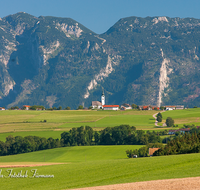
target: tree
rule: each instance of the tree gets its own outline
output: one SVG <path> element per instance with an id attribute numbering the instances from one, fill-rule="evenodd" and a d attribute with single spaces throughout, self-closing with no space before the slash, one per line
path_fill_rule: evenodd
<path id="1" fill-rule="evenodd" d="M 139 107 L 135 104 L 133 104 L 131 105 L 133 109 L 137 109 Z"/>
<path id="2" fill-rule="evenodd" d="M 60 106 L 56 109 L 58 110 L 62 110 L 62 107 Z"/>
<path id="3" fill-rule="evenodd" d="M 170 117 L 169 116 L 166 120 L 166 123 L 167 127 L 170 127 L 174 125 L 174 120 Z"/>
<path id="4" fill-rule="evenodd" d="M 78 109 L 83 109 L 83 107 L 84 106 L 80 105 L 79 104 Z"/>
<path id="5" fill-rule="evenodd" d="M 157 120 L 158 122 L 162 122 L 162 118 L 159 116 L 157 116 Z"/>
<path id="6" fill-rule="evenodd" d="M 72 109 L 68 106 L 64 109 L 68 110 Z"/>
<path id="7" fill-rule="evenodd" d="M 166 107 L 162 106 L 161 105 L 160 110 L 164 110 L 165 108 Z"/>
<path id="8" fill-rule="evenodd" d="M 162 114 L 159 112 L 157 115 L 157 118 L 159 115 L 162 119 Z"/>

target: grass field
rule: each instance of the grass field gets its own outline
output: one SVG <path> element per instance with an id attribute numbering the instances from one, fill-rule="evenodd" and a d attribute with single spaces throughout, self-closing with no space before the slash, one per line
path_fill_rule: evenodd
<path id="1" fill-rule="evenodd" d="M 165 121 L 167 117 L 172 117 L 174 120 L 176 122 L 174 123 L 179 125 L 179 127 L 183 127 L 184 124 L 187 124 L 192 125 L 193 124 L 197 126 L 200 125 L 200 108 L 194 108 L 192 109 L 176 110 L 171 111 L 167 111 L 163 113 L 162 112 L 163 118 L 164 122 Z"/>
<path id="2" fill-rule="evenodd" d="M 67 147 L 41 151 L 16 155 L 0 157 L 0 164 L 18 164 L 29 163 L 33 164 L 38 163 L 61 163 L 61 165 L 38 166 L 25 168 L 12 168 L 15 173 L 28 171 L 28 178 L 2 178 L 1 175 L 8 176 L 7 168 L 0 168 L 0 178 L 1 189 L 43 189 L 66 189 L 102 185 L 152 180 L 189 177 L 193 177 L 200 176 L 200 154 L 192 154 L 132 159 L 127 159 L 125 151 L 128 149 L 137 149 L 142 146 L 128 145 L 119 145 L 117 146 L 85 146 Z M 49 138 L 47 137 L 59 138 L 62 132 L 71 128 L 88 125 L 94 128 L 94 130 L 99 130 L 109 126 L 111 127 L 123 124 L 127 124 L 134 126 L 138 129 L 149 130 L 161 130 L 165 128 L 156 128 L 154 125 L 155 119 L 151 116 L 157 111 L 138 111 L 133 110 L 129 111 L 40 111 L 4 111 L 0 112 L 0 140 L 4 140 L 10 134 L 14 136 L 18 135 L 22 136 L 33 135 Z M 180 128 L 184 124 L 190 124 L 200 125 L 200 108 L 192 109 L 169 111 L 162 113 L 164 121 L 168 117 L 172 117 Z M 29 178 L 31 175 L 31 169 L 37 169 L 37 173 L 45 175 L 54 175 L 54 178 Z"/>
<path id="3" fill-rule="evenodd" d="M 69 111 L 64 110 L 54 111 L 38 111 L 12 110 L 0 111 L 0 140 L 5 141 L 5 137 L 11 134 L 11 135 L 15 136 L 19 135 L 20 136 L 35 135 L 43 137 L 49 137 L 60 138 L 60 134 L 64 131 L 66 131 L 74 127 L 86 126 L 87 125 L 94 128 L 94 130 L 101 130 L 106 127 L 112 127 L 117 126 L 123 124 L 127 124 L 131 126 L 134 126 L 138 129 L 157 129 L 154 125 L 154 118 L 151 116 L 157 111 L 139 111 L 135 110 L 127 111 L 79 111 L 75 110 Z M 48 122 L 44 122 L 45 119 Z"/>
<path id="4" fill-rule="evenodd" d="M 117 126 L 123 124 L 127 124 L 131 126 L 135 126 L 139 131 L 139 129 L 146 130 L 159 130 L 168 129 L 170 128 L 155 127 L 155 119 L 151 116 L 159 111 L 150 110 L 152 111 L 140 111 L 136 110 L 122 111 L 86 111 L 74 110 L 66 111 L 68 110 L 45 111 L 35 111 L 15 110 L 11 111 L 7 110 L 5 111 L 0 111 L 0 140 L 5 141 L 6 136 L 11 135 L 15 136 L 19 135 L 20 136 L 35 135 L 48 138 L 48 137 L 59 138 L 61 133 L 70 129 L 73 127 L 87 126 L 93 127 L 94 130 L 101 130 L 106 127 L 112 127 Z M 175 120 L 175 124 L 178 124 L 180 128 L 185 124 L 191 124 L 200 125 L 200 108 L 193 109 L 177 110 L 163 112 L 163 124 L 167 117 L 171 117 Z M 48 122 L 44 122 L 45 119 Z"/>
<path id="5" fill-rule="evenodd" d="M 93 146 L 89 147 L 85 147 L 68 147 L 23 154 L 10 156 L 0 157 L 0 163 L 6 163 L 40 162 L 44 162 L 44 155 L 45 157 L 45 163 L 49 162 L 64 163 L 60 165 L 41 166 L 26 168 L 14 168 L 13 172 L 17 173 L 22 170 L 23 174 L 27 169 L 29 177 L 32 176 L 31 169 L 37 169 L 37 173 L 45 175 L 54 175 L 54 178 L 25 178 L 19 179 L 0 177 L 1 189 L 43 189 L 41 190 L 50 189 L 68 189 L 72 188 L 93 186 L 123 183 L 152 180 L 176 178 L 191 177 L 200 176 L 200 154 L 193 154 L 169 156 L 131 159 L 126 158 L 125 150 L 129 149 L 140 148 L 137 146 Z M 6 168 L 2 168 L 1 175 L 7 176 Z"/>

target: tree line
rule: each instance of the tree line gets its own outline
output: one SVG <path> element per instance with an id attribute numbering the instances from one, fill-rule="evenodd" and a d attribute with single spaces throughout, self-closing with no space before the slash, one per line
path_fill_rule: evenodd
<path id="1" fill-rule="evenodd" d="M 154 152 L 153 156 L 171 155 L 178 154 L 196 153 L 199 153 L 200 151 L 200 132 L 196 133 L 196 131 L 192 133 L 185 133 L 182 137 L 178 137 L 168 142 L 166 146 L 162 147 L 158 150 L 155 152 Z"/>
<path id="2" fill-rule="evenodd" d="M 147 132 L 140 130 L 136 130 L 135 126 L 123 125 L 113 127 L 108 127 L 100 131 L 95 131 L 89 126 L 82 126 L 77 128 L 73 128 L 67 132 L 63 132 L 60 139 L 54 139 L 51 137 L 47 139 L 43 137 L 33 136 L 28 136 L 24 137 L 18 136 L 14 137 L 11 135 L 6 138 L 6 142 L 0 141 L 0 156 L 17 154 L 31 152 L 35 151 L 55 148 L 69 146 L 78 146 L 101 145 L 144 145 L 150 143 L 161 143 L 162 141 L 160 137 L 161 134 L 165 134 L 166 131 L 158 132 L 152 131 L 154 132 L 147 131 Z"/>
<path id="3" fill-rule="evenodd" d="M 14 137 L 11 135 L 7 137 L 5 142 L 1 141 L 0 142 L 0 156 L 10 155 L 24 153 L 42 150 L 56 148 L 62 146 L 61 141 L 58 139 L 54 139 L 51 137 L 47 139 L 43 137 L 33 136 L 28 136 L 24 137 L 18 136 Z"/>
<path id="4" fill-rule="evenodd" d="M 100 131 L 94 131 L 92 127 L 87 126 L 83 127 L 73 128 L 69 131 L 61 133 L 61 140 L 65 147 L 66 146 L 87 145 L 144 145 L 149 143 L 153 143 L 162 142 L 161 138 L 160 138 L 159 134 L 154 131 L 153 132 L 147 131 L 145 134 L 145 131 L 141 130 L 136 130 L 135 126 L 123 125 L 119 125 L 121 126 L 109 127 L 108 127 Z"/>

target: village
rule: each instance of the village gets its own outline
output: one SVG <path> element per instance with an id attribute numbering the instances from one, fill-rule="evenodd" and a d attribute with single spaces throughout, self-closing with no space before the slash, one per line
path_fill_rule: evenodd
<path id="1" fill-rule="evenodd" d="M 127 103 L 123 103 L 122 105 L 106 105 L 105 102 L 105 96 L 104 92 L 102 92 L 101 99 L 101 101 L 92 101 L 91 106 L 90 105 L 89 109 L 98 110 L 113 110 L 115 111 L 120 110 L 122 111 L 134 109 L 143 110 L 164 110 L 168 111 L 173 110 L 178 110 L 185 109 L 184 105 L 168 105 L 159 107 L 155 105 L 139 105 L 133 104 L 131 105 Z M 13 110 L 37 110 L 42 111 L 40 110 L 45 110 L 45 108 L 44 106 L 36 105 L 31 106 L 29 105 L 24 105 L 20 108 L 17 106 L 15 106 L 8 109 Z M 48 110 L 61 110 L 62 108 L 60 105 L 58 108 L 52 107 L 54 108 L 48 108 Z M 78 110 L 79 109 L 88 109 L 88 108 L 84 108 L 83 106 L 79 106 Z M 0 107 L 0 110 L 6 110 L 5 107 Z M 70 109 L 71 108 L 67 107 L 66 110 Z"/>
<path id="2" fill-rule="evenodd" d="M 159 107 L 154 105 L 140 105 L 138 106 L 134 104 L 131 105 L 127 103 L 123 103 L 121 106 L 117 105 L 106 105 L 105 102 L 105 97 L 104 92 L 102 92 L 101 99 L 101 101 L 92 101 L 92 103 L 91 108 L 94 109 L 112 110 L 128 110 L 132 109 L 145 110 L 164 110 L 168 111 L 172 110 L 185 109 L 184 105 L 171 105 L 163 106 Z"/>

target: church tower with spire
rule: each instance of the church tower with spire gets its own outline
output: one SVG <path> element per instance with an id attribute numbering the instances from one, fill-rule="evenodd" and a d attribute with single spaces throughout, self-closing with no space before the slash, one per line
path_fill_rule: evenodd
<path id="1" fill-rule="evenodd" d="M 104 104 L 105 106 L 105 98 L 104 91 L 102 91 L 101 102 L 103 107 Z"/>

